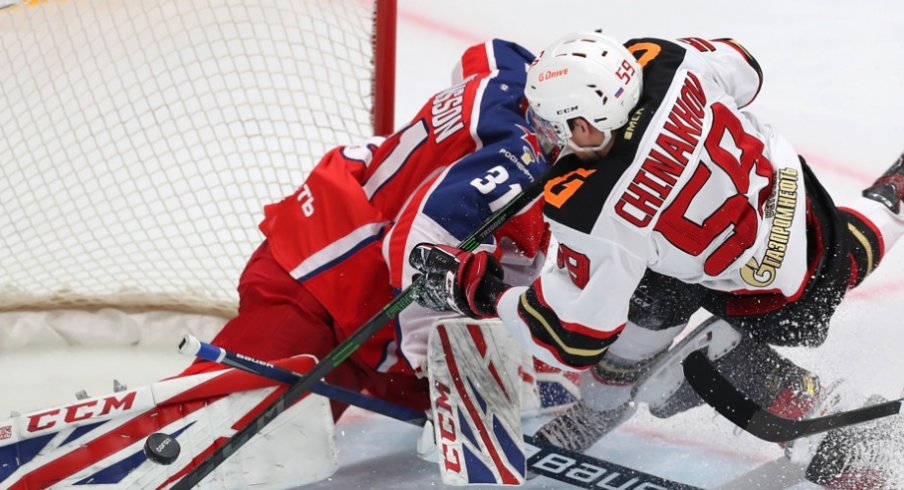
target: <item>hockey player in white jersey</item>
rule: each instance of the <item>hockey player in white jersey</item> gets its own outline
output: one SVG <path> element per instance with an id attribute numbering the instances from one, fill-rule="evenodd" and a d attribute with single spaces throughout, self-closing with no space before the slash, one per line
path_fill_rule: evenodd
<path id="1" fill-rule="evenodd" d="M 816 346 L 824 342 L 830 318 L 846 293 L 875 269 L 884 254 L 904 233 L 904 164 L 901 159 L 847 207 L 837 207 L 790 142 L 743 109 L 757 97 L 763 77 L 756 60 L 733 39 L 635 39 L 623 45 L 597 32 L 570 34 L 544 51 L 529 69 L 526 92 L 531 116 L 547 148 L 562 151 L 545 189 L 545 213 L 558 244 L 557 267 L 544 272 L 530 287 L 508 287 L 489 257 L 426 244 L 412 252 L 411 262 L 427 276 L 420 302 L 426 306 L 456 310 L 472 318 L 498 315 L 535 356 L 557 367 L 593 372 L 584 379 L 599 388 L 599 411 L 620 417 L 634 383 L 685 327 L 692 313 L 703 307 L 745 333 L 734 357 L 758 359 L 737 368 L 753 386 L 777 381 L 768 391 L 752 395 L 789 416 L 810 410 L 818 392 L 817 379 L 776 355 L 766 344 Z M 825 460 L 822 472 L 814 469 L 812 479 L 827 484 L 851 477 Z"/>

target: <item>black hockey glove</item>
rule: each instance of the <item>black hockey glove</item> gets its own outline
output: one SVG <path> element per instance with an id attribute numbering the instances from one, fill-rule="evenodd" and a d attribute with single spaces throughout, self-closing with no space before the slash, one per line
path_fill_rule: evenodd
<path id="1" fill-rule="evenodd" d="M 501 266 L 493 255 L 485 251 L 474 254 L 450 246 L 421 243 L 414 248 L 409 257 L 410 264 L 422 274 L 416 274 L 415 279 L 421 275 L 425 278 L 416 299 L 419 305 L 438 311 L 455 311 L 469 317 L 478 319 L 496 316 L 496 301 L 499 295 L 509 287 L 503 281 L 503 271 Z"/>

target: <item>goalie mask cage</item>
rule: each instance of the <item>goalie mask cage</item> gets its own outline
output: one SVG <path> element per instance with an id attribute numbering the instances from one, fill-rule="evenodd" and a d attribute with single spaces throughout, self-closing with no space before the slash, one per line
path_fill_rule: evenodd
<path id="1" fill-rule="evenodd" d="M 328 148 L 391 131 L 396 1 L 320 0 L 39 0 L 14 2 L 0 0 L 0 155 L 3 176 L 0 189 L 0 311 L 106 307 L 173 310 L 229 316 L 237 306 L 236 284 L 245 262 L 264 237 L 257 228 L 263 206 L 291 193 Z"/>

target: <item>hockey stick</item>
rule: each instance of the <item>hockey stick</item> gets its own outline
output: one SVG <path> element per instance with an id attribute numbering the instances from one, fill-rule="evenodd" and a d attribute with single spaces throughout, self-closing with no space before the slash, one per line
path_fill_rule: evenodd
<path id="1" fill-rule="evenodd" d="M 180 353 L 225 365 L 281 383 L 292 385 L 302 379 L 303 375 L 272 364 L 224 349 L 202 341 L 191 335 L 185 335 L 178 347 Z M 312 386 L 312 392 L 339 402 L 365 409 L 377 413 L 414 425 L 423 426 L 427 420 L 426 414 L 421 411 L 411 409 L 354 391 L 328 384 L 321 381 Z"/>
<path id="2" fill-rule="evenodd" d="M 622 488 L 660 490 L 703 490 L 701 488 L 666 479 L 583 454 L 556 447 L 532 436 L 525 435 L 524 438 L 527 443 L 536 447 L 540 450 L 528 459 L 529 470 L 540 475 L 581 488 L 598 490 L 602 488 Z"/>
<path id="3" fill-rule="evenodd" d="M 696 487 L 665 479 L 607 461 L 559 448 L 533 436 L 524 435 L 525 442 L 539 450 L 527 460 L 527 467 L 532 472 L 579 488 L 596 489 L 615 481 L 636 479 L 634 488 L 673 490 L 700 490 Z M 179 345 L 180 353 L 197 357 L 229 366 L 279 382 L 291 385 L 305 377 L 289 370 L 203 342 L 192 336 L 186 335 Z M 424 413 L 354 391 L 320 382 L 315 385 L 312 391 L 325 397 L 396 419 L 409 424 L 422 427 L 427 419 Z"/>
<path id="4" fill-rule="evenodd" d="M 687 381 L 703 400 L 738 427 L 761 439 L 772 442 L 784 442 L 837 428 L 860 423 L 900 413 L 903 399 L 895 400 L 815 418 L 798 420 L 790 419 L 773 414 L 751 399 L 723 376 L 709 359 L 702 348 L 692 353 L 685 359 L 683 368 Z"/>
<path id="5" fill-rule="evenodd" d="M 380 311 L 335 348 L 298 381 L 294 383 L 261 412 L 249 421 L 245 427 L 237 432 L 209 455 L 172 487 L 175 490 L 187 490 L 195 486 L 267 425 L 308 392 L 322 379 L 352 354 L 364 343 L 415 301 L 416 295 L 422 286 L 420 277 L 401 292 Z M 549 171 L 545 175 L 538 179 L 490 216 L 482 225 L 459 244 L 458 248 L 468 252 L 473 250 L 507 221 L 542 193 Z"/>

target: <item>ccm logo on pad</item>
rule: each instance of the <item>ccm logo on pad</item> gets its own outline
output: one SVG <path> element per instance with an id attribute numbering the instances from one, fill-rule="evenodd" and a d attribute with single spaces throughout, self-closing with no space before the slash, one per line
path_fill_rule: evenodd
<path id="1" fill-rule="evenodd" d="M 452 471 L 458 473 L 462 473 L 462 467 L 463 459 L 458 448 L 459 444 L 459 438 L 455 423 L 455 414 L 449 398 L 450 388 L 438 381 L 435 381 L 435 386 L 440 395 L 435 399 L 436 409 L 436 426 L 439 430 L 441 438 L 437 442 L 440 448 L 441 462 L 447 471 Z"/>
<path id="2" fill-rule="evenodd" d="M 26 416 L 28 422 L 26 430 L 31 433 L 51 428 L 60 423 L 66 424 L 109 415 L 115 411 L 126 411 L 130 409 L 134 402 L 137 392 L 133 391 L 119 396 L 115 395 L 89 400 L 68 406 L 30 414 Z"/>

